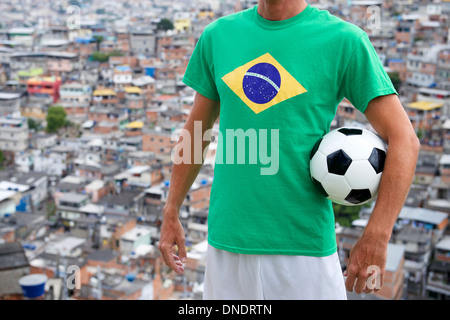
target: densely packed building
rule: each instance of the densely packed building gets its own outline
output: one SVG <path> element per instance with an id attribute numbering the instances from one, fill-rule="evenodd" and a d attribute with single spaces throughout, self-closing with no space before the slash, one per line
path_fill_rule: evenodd
<path id="1" fill-rule="evenodd" d="M 171 273 L 161 261 L 157 247 L 162 219 L 162 208 L 167 198 L 177 129 L 181 129 L 193 106 L 194 92 L 182 80 L 189 58 L 205 26 L 219 17 L 252 7 L 258 1 L 214 0 L 181 1 L 131 0 L 106 1 L 64 0 L 47 2 L 25 1 L 19 6 L 15 0 L 0 2 L 0 299 L 25 299 L 19 280 L 30 275 L 46 275 L 45 292 L 37 299 L 197 299 L 201 298 L 205 259 L 209 199 L 214 173 L 214 158 L 217 140 L 213 140 L 204 165 L 183 204 L 179 217 L 185 229 L 188 258 L 183 277 Z M 421 151 L 410 193 L 393 231 L 388 253 L 385 287 L 376 294 L 348 297 L 358 299 L 441 299 L 450 297 L 450 237 L 447 229 L 450 199 L 450 1 L 310 0 L 310 4 L 357 25 L 366 31 L 394 85 L 421 142 Z M 336 232 L 341 262 L 345 268 L 351 246 L 361 234 L 372 208 L 361 207 L 357 218 L 347 224 L 336 224 Z M 339 105 L 332 127 L 347 125 L 368 126 L 364 116 L 345 99 Z M 56 130 L 48 130 L 61 111 L 65 116 Z M 73 281 L 73 269 L 81 276 Z"/>

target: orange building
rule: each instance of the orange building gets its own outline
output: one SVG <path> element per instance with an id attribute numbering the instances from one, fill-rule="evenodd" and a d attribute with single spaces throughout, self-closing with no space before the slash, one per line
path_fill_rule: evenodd
<path id="1" fill-rule="evenodd" d="M 34 77 L 27 80 L 27 91 L 30 96 L 47 96 L 53 98 L 53 103 L 58 102 L 59 98 L 59 90 L 62 83 L 61 77 L 52 76 L 50 77 Z"/>
<path id="2" fill-rule="evenodd" d="M 148 151 L 153 152 L 156 154 L 170 154 L 173 148 L 176 144 L 176 141 L 172 141 L 171 136 L 172 136 L 172 132 L 164 130 L 156 131 L 158 130 L 144 130 L 142 136 L 142 151 Z"/>
<path id="3" fill-rule="evenodd" d="M 405 254 L 405 250 L 404 246 L 390 243 L 389 242 L 387 252 L 387 258 L 384 277 L 383 285 L 379 291 L 373 294 L 384 299 L 394 300 L 398 300 L 402 298 L 403 293 L 404 271 Z"/>

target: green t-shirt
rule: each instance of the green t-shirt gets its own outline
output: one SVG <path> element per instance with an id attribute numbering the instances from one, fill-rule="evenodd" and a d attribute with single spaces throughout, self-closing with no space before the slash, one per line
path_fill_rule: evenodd
<path id="1" fill-rule="evenodd" d="M 257 12 L 257 6 L 216 20 L 205 28 L 190 59 L 184 78 L 184 83 L 208 98 L 220 101 L 219 140 L 208 217 L 208 242 L 218 249 L 247 254 L 272 254 L 326 256 L 336 252 L 335 225 L 331 202 L 322 196 L 311 182 L 309 167 L 309 154 L 316 141 L 328 132 L 340 101 L 345 97 L 363 113 L 370 100 L 378 96 L 396 93 L 366 33 L 355 26 L 309 5 L 301 13 L 287 20 L 271 21 L 262 18 Z"/>

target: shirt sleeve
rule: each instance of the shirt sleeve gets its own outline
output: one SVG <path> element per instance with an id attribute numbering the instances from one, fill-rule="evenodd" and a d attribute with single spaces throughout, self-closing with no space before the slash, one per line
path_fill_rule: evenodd
<path id="1" fill-rule="evenodd" d="M 200 37 L 189 60 L 185 73 L 183 77 L 183 81 L 185 84 L 209 99 L 219 101 L 219 96 L 215 81 L 213 59 L 212 43 L 209 37 L 206 28 Z"/>
<path id="2" fill-rule="evenodd" d="M 343 76 L 340 88 L 341 97 L 345 97 L 359 110 L 364 113 L 370 101 L 379 96 L 397 93 L 379 58 L 366 33 L 363 33 L 357 40 L 355 44 Z"/>

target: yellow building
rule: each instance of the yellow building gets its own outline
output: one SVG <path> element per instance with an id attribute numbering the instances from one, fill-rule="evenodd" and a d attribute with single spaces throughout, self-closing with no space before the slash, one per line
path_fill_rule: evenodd
<path id="1" fill-rule="evenodd" d="M 198 14 L 198 19 L 206 19 L 208 18 L 213 19 L 214 17 L 214 12 L 212 10 L 208 9 L 200 9 L 199 13 Z"/>
<path id="2" fill-rule="evenodd" d="M 191 26 L 191 20 L 188 18 L 179 18 L 174 21 L 174 28 L 176 32 L 180 32 L 189 30 Z"/>

